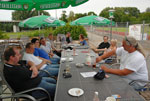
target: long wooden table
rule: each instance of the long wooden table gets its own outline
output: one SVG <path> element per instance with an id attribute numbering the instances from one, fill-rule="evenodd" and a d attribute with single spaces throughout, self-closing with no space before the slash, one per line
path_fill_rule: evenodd
<path id="1" fill-rule="evenodd" d="M 81 49 L 76 51 L 78 54 L 78 56 L 73 56 L 74 60 L 72 60 L 74 61 L 69 63 L 71 68 L 69 72 L 73 75 L 72 76 L 71 78 L 64 78 L 62 74 L 64 73 L 64 70 L 66 67 L 67 62 L 63 63 L 60 64 L 60 68 L 58 78 L 56 91 L 55 96 L 55 101 L 93 101 L 94 93 L 96 91 L 100 92 L 99 93 L 99 97 L 100 101 L 105 101 L 106 98 L 110 96 L 115 94 L 119 94 L 121 97 L 120 101 L 144 101 L 143 97 L 142 97 L 130 86 L 129 86 L 127 82 L 125 82 L 123 78 L 119 76 L 111 74 L 108 74 L 110 77 L 103 80 L 95 80 L 93 77 L 85 78 L 79 73 L 84 72 L 96 71 L 100 70 L 98 68 L 94 69 L 91 67 L 85 66 L 81 68 L 77 68 L 76 65 L 76 63 L 83 63 L 85 62 L 85 58 L 87 53 L 81 53 L 84 51 L 88 51 L 84 49 Z M 68 94 L 68 90 L 72 88 L 79 88 L 83 89 L 84 93 L 83 95 L 78 97 L 74 97 Z M 72 53 L 73 52 L 70 52 L 70 56 Z M 62 57 L 64 57 L 63 55 L 62 53 Z"/>

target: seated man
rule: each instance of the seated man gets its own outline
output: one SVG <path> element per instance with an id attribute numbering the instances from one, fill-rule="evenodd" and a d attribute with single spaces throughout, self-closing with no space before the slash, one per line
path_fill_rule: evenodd
<path id="1" fill-rule="evenodd" d="M 41 43 L 40 48 L 42 49 L 49 54 L 50 58 L 51 59 L 55 58 L 57 61 L 55 62 L 59 62 L 60 61 L 60 57 L 53 53 L 52 48 L 50 42 L 46 41 L 45 38 L 41 37 L 43 38 L 40 38 L 40 45 Z"/>
<path id="2" fill-rule="evenodd" d="M 50 42 L 53 52 L 54 53 L 58 56 L 61 57 L 61 51 L 56 49 L 54 46 L 53 36 L 54 35 L 50 33 L 48 36 L 48 41 Z"/>
<path id="3" fill-rule="evenodd" d="M 40 47 L 39 39 L 35 38 L 34 37 L 31 41 L 31 43 L 33 43 L 35 47 L 34 50 L 34 55 L 40 57 L 41 57 L 48 60 L 52 62 L 52 64 L 57 64 L 60 62 L 58 60 L 54 58 L 50 58 L 47 52 L 46 52 L 42 49 Z"/>
<path id="4" fill-rule="evenodd" d="M 97 53 L 99 53 L 99 56 L 103 55 L 104 51 L 110 47 L 110 45 L 108 41 L 108 36 L 104 36 L 103 38 L 104 42 L 100 43 L 98 47 L 96 48 L 98 49 L 93 48 L 92 50 Z"/>
<path id="5" fill-rule="evenodd" d="M 29 89 L 36 87 L 41 87 L 45 89 L 49 92 L 52 97 L 54 97 L 56 85 L 56 80 L 52 79 L 54 78 L 46 77 L 41 77 L 41 75 L 38 75 L 38 72 L 36 67 L 34 63 L 30 61 L 21 61 L 20 58 L 21 57 L 20 50 L 14 47 L 13 47 L 6 49 L 6 51 L 4 53 L 5 62 L 4 65 L 4 75 L 6 79 L 6 80 L 11 87 L 15 92 L 18 92 Z M 41 92 L 36 92 L 36 94 L 39 93 Z M 45 96 L 47 96 L 46 94 Z"/>
<path id="6" fill-rule="evenodd" d="M 38 70 L 44 70 L 48 71 L 51 76 L 57 76 L 58 75 L 59 65 L 58 64 L 54 64 L 52 65 L 50 61 L 43 58 L 40 58 L 33 55 L 34 51 L 34 47 L 35 48 L 33 44 L 31 43 L 27 43 L 26 47 L 26 51 L 23 56 L 23 60 L 32 61 L 36 66 Z M 47 77 L 49 75 L 47 73 L 43 72 L 39 72 L 40 75 Z"/>
<path id="7" fill-rule="evenodd" d="M 101 70 L 102 68 L 105 72 L 114 74 L 122 76 L 127 80 L 129 84 L 133 81 L 135 80 L 148 81 L 148 72 L 145 59 L 145 55 L 140 44 L 138 43 L 136 39 L 130 36 L 126 37 L 125 37 L 122 42 L 122 47 L 115 49 L 111 50 L 113 51 L 108 52 L 105 54 L 96 58 L 96 62 L 98 62 L 105 58 L 106 58 L 115 54 L 117 54 L 117 56 L 120 56 L 120 69 L 115 69 L 109 68 L 105 66 L 101 66 Z M 136 81 L 132 85 L 135 90 L 138 90 L 144 87 L 145 85 L 145 83 Z"/>

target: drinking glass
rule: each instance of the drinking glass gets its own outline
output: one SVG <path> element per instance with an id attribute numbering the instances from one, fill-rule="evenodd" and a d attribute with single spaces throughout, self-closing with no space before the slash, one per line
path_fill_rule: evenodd
<path id="1" fill-rule="evenodd" d="M 96 56 L 92 57 L 92 66 L 94 70 L 96 67 L 96 57 L 94 57 Z"/>

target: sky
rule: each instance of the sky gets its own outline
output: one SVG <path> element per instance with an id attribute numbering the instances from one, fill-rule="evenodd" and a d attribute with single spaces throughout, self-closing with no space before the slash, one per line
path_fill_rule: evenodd
<path id="1" fill-rule="evenodd" d="M 146 8 L 150 7 L 150 0 L 89 0 L 89 1 L 81 5 L 75 7 L 71 7 L 71 6 L 67 8 L 63 9 L 51 10 L 47 10 L 45 11 L 49 12 L 52 17 L 59 18 L 61 16 L 62 12 L 63 11 L 65 10 L 67 15 L 69 15 L 69 12 L 72 11 L 75 13 L 87 13 L 91 11 L 95 12 L 98 16 L 102 10 L 107 7 L 136 7 L 141 11 L 139 12 L 143 12 L 147 9 Z M 11 12 L 12 14 L 13 10 L 4 10 L 0 9 L 0 21 L 8 21 L 8 20 L 10 21 L 12 17 Z"/>

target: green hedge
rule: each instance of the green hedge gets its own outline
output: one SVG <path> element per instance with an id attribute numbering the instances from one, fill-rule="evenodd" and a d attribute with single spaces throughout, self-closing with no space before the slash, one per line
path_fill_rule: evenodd
<path id="1" fill-rule="evenodd" d="M 74 40 L 78 40 L 79 38 L 79 34 L 83 34 L 86 38 L 87 36 L 87 35 L 86 31 L 83 26 L 72 26 L 68 24 L 67 25 L 58 27 L 55 29 L 50 28 L 46 28 L 41 30 L 35 30 L 22 32 L 12 33 L 2 33 L 2 35 L 0 31 L 0 39 L 7 39 L 10 37 L 8 36 L 13 34 L 18 36 L 19 39 L 21 36 L 22 35 L 26 35 L 30 37 L 37 37 L 41 35 L 39 34 L 44 34 L 45 37 L 47 37 L 49 33 L 53 33 L 55 37 L 56 36 L 58 35 L 56 34 L 67 34 L 65 33 L 70 32 L 71 34 L 72 39 Z"/>
<path id="2" fill-rule="evenodd" d="M 71 34 L 71 36 L 73 40 L 78 40 L 79 39 L 79 35 L 82 34 L 87 37 L 87 35 L 86 31 L 83 26 L 72 26 L 68 24 L 64 25 L 66 26 L 61 26 L 56 28 L 56 30 L 54 30 L 54 35 L 57 36 L 57 34 L 66 34 L 68 32 L 72 33 Z"/>
<path id="3" fill-rule="evenodd" d="M 41 35 L 39 34 L 44 34 L 44 35 L 46 38 L 51 31 L 53 34 L 53 29 L 51 28 L 45 28 L 47 29 L 38 30 L 34 30 L 21 32 L 13 33 L 15 32 L 8 33 L 4 33 L 3 32 L 4 36 L 3 38 L 0 37 L 2 39 L 8 39 L 10 34 L 11 35 L 14 34 L 12 35 L 17 35 L 19 39 L 21 36 L 22 35 L 26 35 L 30 37 L 37 37 Z"/>
<path id="4" fill-rule="evenodd" d="M 3 39 L 7 36 L 4 34 L 5 33 L 0 30 L 0 39 Z"/>

